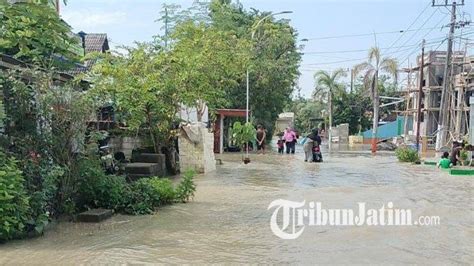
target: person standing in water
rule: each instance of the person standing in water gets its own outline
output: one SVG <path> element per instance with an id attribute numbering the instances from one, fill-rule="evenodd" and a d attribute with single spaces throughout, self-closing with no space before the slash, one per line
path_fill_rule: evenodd
<path id="1" fill-rule="evenodd" d="M 320 145 L 322 141 L 320 136 L 318 134 L 318 129 L 314 128 L 312 131 L 307 137 L 307 139 L 304 145 L 305 158 L 305 162 L 310 161 L 310 162 L 313 161 L 313 148 Z"/>
<path id="2" fill-rule="evenodd" d="M 260 153 L 261 150 L 262 154 L 265 154 L 265 146 L 266 134 L 265 130 L 262 125 L 258 125 L 257 128 L 256 136 L 257 142 L 257 153 Z"/>
<path id="3" fill-rule="evenodd" d="M 288 127 L 285 131 L 284 135 L 283 139 L 284 138 L 286 149 L 286 153 L 290 155 L 290 151 L 293 155 L 295 152 L 295 147 L 294 142 L 297 138 L 295 133 L 292 129 Z"/>
<path id="4" fill-rule="evenodd" d="M 306 138 L 305 142 L 303 147 L 305 155 L 305 162 L 312 161 L 312 153 L 314 142 L 314 140 L 310 138 L 309 139 L 309 134 Z"/>

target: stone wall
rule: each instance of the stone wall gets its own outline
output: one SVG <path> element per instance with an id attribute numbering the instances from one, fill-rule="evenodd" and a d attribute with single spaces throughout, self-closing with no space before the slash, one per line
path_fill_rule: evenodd
<path id="1" fill-rule="evenodd" d="M 182 172 L 188 169 L 193 169 L 200 173 L 205 173 L 213 171 L 216 169 L 216 165 L 215 160 L 213 149 L 214 141 L 214 135 L 205 128 L 203 127 L 198 127 L 199 137 L 198 142 L 192 142 L 185 132 L 182 128 L 178 139 L 179 150 L 179 154 L 180 168 Z"/>

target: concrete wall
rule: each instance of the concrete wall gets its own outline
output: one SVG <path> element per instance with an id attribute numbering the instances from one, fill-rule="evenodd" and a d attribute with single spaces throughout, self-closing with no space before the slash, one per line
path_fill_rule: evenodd
<path id="1" fill-rule="evenodd" d="M 294 113 L 288 112 L 286 113 L 281 113 L 276 121 L 274 133 L 275 134 L 279 133 L 284 132 L 287 127 L 293 128 L 294 126 Z"/>
<path id="2" fill-rule="evenodd" d="M 180 108 L 179 117 L 185 121 L 190 122 L 197 122 L 197 112 L 196 108 L 192 107 L 188 107 L 184 105 L 181 105 Z M 206 106 L 201 122 L 205 124 L 208 123 L 209 119 L 208 109 Z"/>
<path id="3" fill-rule="evenodd" d="M 285 129 L 289 127 L 292 128 L 294 124 L 293 119 L 289 118 L 281 118 L 277 119 L 274 132 L 275 134 L 280 133 L 285 131 Z"/>
<path id="4" fill-rule="evenodd" d="M 210 132 L 204 127 L 199 127 L 200 132 L 199 143 L 193 143 L 187 136 L 185 132 L 181 128 L 180 134 L 178 139 L 180 167 L 181 171 L 184 171 L 188 169 L 193 169 L 200 173 L 205 173 L 213 171 L 216 169 L 216 164 L 213 150 L 214 142 L 214 134 Z"/>
<path id="5" fill-rule="evenodd" d="M 110 139 L 109 146 L 110 148 L 112 153 L 118 152 L 120 151 L 124 153 L 127 159 L 130 159 L 132 154 L 133 149 L 140 148 L 142 143 L 142 142 L 139 138 L 131 137 L 114 137 Z"/>
<path id="6" fill-rule="evenodd" d="M 349 124 L 345 123 L 345 124 L 336 125 L 338 126 L 332 128 L 332 138 L 333 142 L 344 143 L 348 143 L 349 139 Z"/>

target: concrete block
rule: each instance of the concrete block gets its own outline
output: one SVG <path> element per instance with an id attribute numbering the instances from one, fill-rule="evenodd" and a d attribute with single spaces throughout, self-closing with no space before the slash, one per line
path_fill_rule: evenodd
<path id="1" fill-rule="evenodd" d="M 111 217 L 113 213 L 112 210 L 104 209 L 91 209 L 91 210 L 81 213 L 77 216 L 78 221 L 83 222 L 88 222 L 97 223 L 107 219 Z"/>
<path id="2" fill-rule="evenodd" d="M 137 154 L 133 156 L 133 160 L 134 162 L 149 163 L 154 163 L 161 164 L 165 163 L 166 159 L 166 157 L 164 154 L 146 153 L 140 153 L 142 154 Z"/>
<path id="3" fill-rule="evenodd" d="M 363 136 L 349 136 L 349 145 L 352 145 L 350 146 L 357 144 L 363 144 Z"/>

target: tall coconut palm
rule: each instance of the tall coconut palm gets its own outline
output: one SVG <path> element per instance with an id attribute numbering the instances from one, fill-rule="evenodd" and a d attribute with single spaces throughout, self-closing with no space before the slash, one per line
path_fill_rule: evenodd
<path id="1" fill-rule="evenodd" d="M 364 88 L 370 92 L 370 96 L 373 102 L 373 119 L 372 142 L 372 152 L 375 153 L 377 140 L 376 139 L 378 127 L 380 98 L 378 91 L 378 83 L 379 73 L 382 72 L 388 74 L 393 78 L 395 83 L 397 82 L 398 74 L 397 70 L 398 66 L 397 60 L 392 58 L 386 57 L 382 58 L 379 47 L 373 47 L 369 50 L 368 57 L 368 61 L 357 65 L 354 68 L 354 77 L 364 72 L 363 75 Z"/>
<path id="2" fill-rule="evenodd" d="M 328 144 L 331 149 L 332 127 L 333 122 L 332 119 L 333 107 L 332 100 L 335 94 L 339 94 L 340 92 L 344 90 L 344 86 L 339 82 L 339 78 L 346 76 L 346 72 L 342 69 L 337 69 L 331 73 L 321 70 L 315 73 L 314 75 L 316 86 L 313 96 L 314 97 L 320 96 L 327 93 L 328 104 L 329 122 L 329 139 Z"/>

